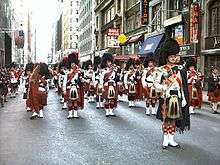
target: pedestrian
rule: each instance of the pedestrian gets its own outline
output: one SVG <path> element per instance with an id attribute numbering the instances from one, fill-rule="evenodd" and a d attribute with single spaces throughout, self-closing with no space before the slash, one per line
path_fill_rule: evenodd
<path id="1" fill-rule="evenodd" d="M 208 101 L 209 101 L 214 114 L 217 113 L 218 104 L 220 101 L 220 76 L 218 75 L 218 71 L 217 67 L 212 67 L 211 70 L 211 72 L 208 79 Z"/>
<path id="2" fill-rule="evenodd" d="M 189 128 L 190 124 L 189 116 L 183 116 L 183 111 L 188 110 L 183 108 L 187 105 L 186 95 L 184 91 L 188 89 L 187 86 L 183 86 L 185 77 L 182 76 L 181 71 L 183 68 L 182 66 L 177 64 L 178 54 L 180 49 L 178 44 L 176 40 L 170 38 L 165 40 L 164 44 L 161 50 L 161 56 L 159 60 L 160 67 L 158 69 L 159 73 L 155 81 L 155 86 L 157 91 L 162 93 L 159 99 L 159 104 L 157 114 L 157 118 L 162 121 L 163 139 L 163 149 L 165 149 L 169 146 L 173 147 L 177 147 L 181 146 L 176 142 L 175 143 L 174 136 L 177 129 L 181 132 Z"/>

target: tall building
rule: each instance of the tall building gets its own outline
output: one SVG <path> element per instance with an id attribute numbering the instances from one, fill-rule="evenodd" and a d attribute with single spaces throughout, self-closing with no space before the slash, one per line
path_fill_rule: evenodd
<path id="1" fill-rule="evenodd" d="M 103 53 L 107 51 L 116 54 L 121 54 L 121 49 L 117 41 L 117 39 L 120 33 L 124 33 L 124 6 L 125 0 L 109 0 L 111 1 L 103 0 L 96 0 L 95 15 L 95 20 L 96 28 L 95 32 L 96 38 L 96 55 L 101 57 Z"/>
<path id="2" fill-rule="evenodd" d="M 11 58 L 11 37 L 12 39 L 11 30 L 11 4 L 9 0 L 2 0 L 0 3 L 0 13 L 1 17 L 0 22 L 0 65 L 3 65 L 11 63 L 12 59 Z"/>
<path id="3" fill-rule="evenodd" d="M 205 76 L 208 76 L 210 72 L 210 68 L 213 66 L 217 67 L 219 71 L 220 69 L 220 1 L 214 0 L 206 0 L 202 8 L 202 14 L 201 12 L 202 18 L 201 16 L 202 21 L 201 26 L 202 24 L 201 30 L 202 28 L 201 37 L 201 62 L 200 60 L 201 70 L 204 72 Z"/>
<path id="4" fill-rule="evenodd" d="M 13 34 L 12 41 L 12 61 L 16 62 L 16 63 L 25 65 L 27 63 L 32 61 L 35 62 L 35 49 L 36 51 L 35 45 L 36 47 L 34 40 L 35 40 L 35 36 L 34 29 L 36 29 L 36 26 L 33 24 L 32 19 L 33 21 L 31 10 L 30 12 L 29 7 L 27 3 L 26 4 L 24 0 L 15 0 L 17 1 L 12 1 L 12 14 L 11 18 L 12 22 L 12 32 L 13 30 L 12 36 Z M 15 41 L 17 37 L 18 33 L 18 31 L 22 31 L 23 34 L 21 35 L 24 35 L 24 44 L 22 47 L 18 45 L 15 44 Z"/>
<path id="5" fill-rule="evenodd" d="M 95 48 L 95 33 L 94 35 L 95 29 L 95 11 L 94 13 L 95 5 L 95 1 L 93 0 L 82 0 L 80 1 L 79 20 L 79 43 L 80 61 L 83 62 L 91 59 L 92 61 L 94 58 L 96 46 Z"/>
<path id="6" fill-rule="evenodd" d="M 64 55 L 65 55 L 72 51 L 78 51 L 78 45 L 79 27 L 78 29 L 79 23 L 79 0 L 64 0 L 63 3 L 63 7 L 62 28 L 62 35 L 63 39 L 62 40 L 62 50 Z"/>

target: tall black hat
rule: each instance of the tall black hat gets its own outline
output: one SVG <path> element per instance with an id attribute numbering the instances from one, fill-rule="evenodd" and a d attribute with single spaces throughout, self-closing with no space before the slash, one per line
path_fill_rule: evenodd
<path id="1" fill-rule="evenodd" d="M 100 66 L 101 63 L 101 57 L 99 56 L 95 56 L 94 59 L 94 70 L 97 70 L 99 64 Z"/>
<path id="2" fill-rule="evenodd" d="M 101 68 L 105 68 L 107 63 L 107 61 L 111 61 L 113 64 L 114 59 L 112 54 L 107 52 L 108 53 L 104 53 L 101 60 Z"/>
<path id="3" fill-rule="evenodd" d="M 45 76 L 46 79 L 49 79 L 50 77 L 48 65 L 45 63 L 40 63 L 39 66 L 40 66 L 39 73 L 40 75 Z"/>
<path id="4" fill-rule="evenodd" d="M 162 66 L 160 65 L 165 65 L 167 63 L 167 59 L 169 55 L 175 55 L 179 53 L 180 49 L 178 42 L 176 40 L 172 38 L 167 38 L 161 48 L 160 52 L 159 65 Z"/>
<path id="5" fill-rule="evenodd" d="M 130 58 L 127 62 L 126 65 L 125 70 L 129 70 L 129 69 L 132 65 L 133 67 L 135 63 L 133 59 Z"/>
<path id="6" fill-rule="evenodd" d="M 25 72 L 30 71 L 32 72 L 34 68 L 34 63 L 30 62 L 32 63 L 27 63 L 25 67 Z"/>
<path id="7" fill-rule="evenodd" d="M 193 66 L 196 67 L 196 60 L 194 58 L 190 58 L 186 61 L 186 65 L 185 66 L 188 71 L 189 67 Z"/>
<path id="8" fill-rule="evenodd" d="M 68 55 L 68 68 L 70 69 L 72 64 L 75 63 L 73 64 L 79 65 L 79 53 L 75 52 L 72 52 L 72 53 Z"/>

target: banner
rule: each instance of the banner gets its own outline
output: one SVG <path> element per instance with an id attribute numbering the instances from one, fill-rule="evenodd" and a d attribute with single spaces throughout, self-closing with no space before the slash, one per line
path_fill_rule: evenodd
<path id="1" fill-rule="evenodd" d="M 147 25 L 149 20 L 149 14 L 148 16 L 149 10 L 149 4 L 148 0 L 140 0 L 140 13 L 141 25 Z"/>
<path id="2" fill-rule="evenodd" d="M 120 34 L 120 29 L 116 28 L 110 28 L 109 30 L 108 28 L 107 35 L 107 36 L 111 36 L 118 37 Z"/>
<path id="3" fill-rule="evenodd" d="M 15 37 L 15 44 L 18 48 L 22 49 L 24 46 L 24 34 L 23 30 L 19 30 L 15 31 L 15 35 L 14 33 Z"/>
<path id="4" fill-rule="evenodd" d="M 198 43 L 199 31 L 199 22 L 200 10 L 199 3 L 195 2 L 196 3 L 192 3 L 190 9 L 190 42 L 193 43 Z"/>
<path id="5" fill-rule="evenodd" d="M 181 47 L 183 44 L 183 25 L 178 25 L 176 26 L 175 27 L 175 39 Z"/>

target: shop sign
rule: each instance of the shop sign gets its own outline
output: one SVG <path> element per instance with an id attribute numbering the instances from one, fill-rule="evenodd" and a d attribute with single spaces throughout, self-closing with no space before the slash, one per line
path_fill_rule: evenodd
<path id="1" fill-rule="evenodd" d="M 180 56 L 190 56 L 194 55 L 194 45 L 192 44 L 188 44 L 186 45 L 180 46 L 180 53 L 179 51 Z"/>
<path id="2" fill-rule="evenodd" d="M 107 36 L 111 36 L 118 37 L 120 34 L 120 29 L 116 28 L 110 28 L 109 30 L 108 28 L 107 35 Z"/>
<path id="3" fill-rule="evenodd" d="M 183 44 L 183 25 L 178 25 L 176 26 L 175 27 L 175 39 L 181 47 Z"/>
<path id="4" fill-rule="evenodd" d="M 148 11 L 149 13 L 149 0 L 141 0 L 140 3 L 140 13 L 141 25 L 147 25 L 149 20 Z"/>
<path id="5" fill-rule="evenodd" d="M 198 43 L 199 33 L 199 20 L 200 10 L 199 3 L 195 2 L 196 3 L 192 3 L 190 9 L 190 42 L 193 43 Z"/>

